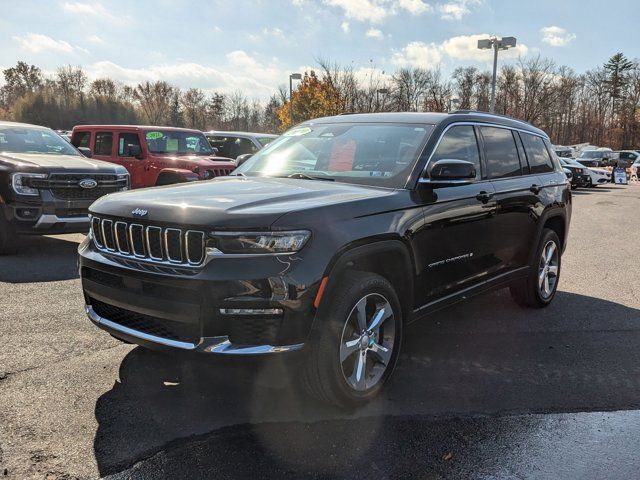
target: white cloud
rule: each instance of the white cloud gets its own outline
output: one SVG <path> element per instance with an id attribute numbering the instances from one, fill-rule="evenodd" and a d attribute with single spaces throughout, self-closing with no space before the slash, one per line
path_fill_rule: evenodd
<path id="1" fill-rule="evenodd" d="M 432 10 L 431 6 L 422 0 L 398 0 L 398 6 L 414 15 L 416 15 L 427 12 Z"/>
<path id="2" fill-rule="evenodd" d="M 100 36 L 96 35 L 92 35 L 87 38 L 87 39 L 90 43 L 99 44 L 103 44 L 105 43 L 103 39 Z"/>
<path id="3" fill-rule="evenodd" d="M 346 17 L 352 19 L 374 23 L 379 23 L 392 13 L 390 4 L 383 0 L 323 0 L 325 4 L 336 7 L 342 8 Z"/>
<path id="4" fill-rule="evenodd" d="M 551 46 L 558 47 L 562 47 L 566 46 L 571 42 L 576 39 L 576 35 L 567 31 L 566 29 L 556 26 L 548 26 L 550 27 L 545 27 L 540 30 L 542 37 L 542 41 L 547 44 Z"/>
<path id="5" fill-rule="evenodd" d="M 324 4 L 334 7 L 338 7 L 342 9 L 345 16 L 349 19 L 375 24 L 379 24 L 388 17 L 397 15 L 402 9 L 414 15 L 416 15 L 433 10 L 431 6 L 423 0 L 323 0 Z"/>
<path id="6" fill-rule="evenodd" d="M 263 34 L 269 36 L 275 37 L 280 39 L 284 39 L 285 38 L 284 34 L 282 30 L 278 28 L 269 28 L 265 27 L 262 31 Z"/>
<path id="7" fill-rule="evenodd" d="M 85 20 L 88 17 L 93 17 L 92 22 L 99 18 L 121 26 L 130 24 L 131 20 L 131 15 L 122 13 L 123 14 L 114 15 L 97 0 L 92 1 L 86 1 L 64 2 L 62 5 L 63 10 L 79 17 L 81 21 Z"/>
<path id="8" fill-rule="evenodd" d="M 396 65 L 400 67 L 405 67 L 409 66 L 425 68 L 430 68 L 435 66 L 440 63 L 442 59 L 441 48 L 433 42 L 428 44 L 417 41 L 408 43 L 401 51 L 394 52 L 391 61 Z"/>
<path id="9" fill-rule="evenodd" d="M 489 38 L 490 34 L 477 34 L 473 35 L 452 37 L 439 44 L 419 42 L 411 42 L 402 49 L 393 53 L 392 62 L 399 66 L 410 66 L 426 68 L 433 67 L 446 58 L 457 60 L 483 62 L 492 60 L 492 52 L 488 50 L 478 50 L 477 45 L 478 39 Z M 526 55 L 529 50 L 525 44 L 519 44 L 515 47 L 500 53 L 500 58 L 515 58 Z"/>
<path id="10" fill-rule="evenodd" d="M 382 31 L 378 29 L 372 28 L 370 28 L 365 34 L 366 37 L 371 38 L 380 39 L 384 38 L 384 35 Z"/>
<path id="11" fill-rule="evenodd" d="M 455 0 L 442 4 L 438 5 L 437 9 L 441 15 L 441 18 L 445 20 L 461 20 L 465 16 L 471 14 L 471 9 L 470 7 L 481 4 L 483 0 Z"/>
<path id="12" fill-rule="evenodd" d="M 48 51 L 59 53 L 67 53 L 82 52 L 87 53 L 86 49 L 80 47 L 74 46 L 63 40 L 56 40 L 46 35 L 34 33 L 28 33 L 23 36 L 13 36 L 12 39 L 18 43 L 22 49 L 33 53 L 38 53 Z"/>
<path id="13" fill-rule="evenodd" d="M 341 25 L 341 29 L 342 29 L 344 33 L 349 33 L 350 29 L 350 25 L 348 21 L 343 21 Z"/>
<path id="14" fill-rule="evenodd" d="M 209 92 L 216 92 L 230 93 L 238 90 L 246 92 L 249 96 L 265 100 L 274 93 L 278 85 L 286 82 L 290 69 L 282 67 L 275 61 L 263 63 L 241 49 L 226 54 L 226 61 L 215 67 L 190 62 L 180 63 L 161 63 L 138 68 L 127 68 L 110 61 L 102 61 L 94 63 L 85 67 L 87 74 L 91 79 L 109 77 L 133 86 L 141 82 L 163 80 L 182 88 L 197 87 Z"/>

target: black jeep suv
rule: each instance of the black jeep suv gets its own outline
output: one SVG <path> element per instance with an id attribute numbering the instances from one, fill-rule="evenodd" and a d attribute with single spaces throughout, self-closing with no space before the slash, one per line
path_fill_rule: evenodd
<path id="1" fill-rule="evenodd" d="M 545 307 L 553 300 L 558 284 L 571 213 L 571 190 L 546 135 L 531 125 L 503 117 L 472 112 L 448 114 L 398 113 L 344 115 L 305 122 L 284 134 L 247 161 L 230 176 L 209 181 L 114 194 L 92 205 L 92 233 L 79 248 L 82 281 L 88 316 L 97 325 L 122 340 L 153 348 L 199 352 L 202 356 L 283 355 L 304 359 L 304 385 L 316 396 L 336 404 L 361 403 L 376 394 L 389 377 L 398 357 L 405 324 L 428 316 L 434 310 L 491 289 L 509 287 L 517 303 L 532 308 Z"/>
<path id="2" fill-rule="evenodd" d="M 12 253 L 17 247 L 20 234 L 40 235 L 66 233 L 86 233 L 89 229 L 88 206 L 99 197 L 106 194 L 128 189 L 129 176 L 125 168 L 114 164 L 88 159 L 55 132 L 47 128 L 11 122 L 0 122 L 0 254 Z"/>

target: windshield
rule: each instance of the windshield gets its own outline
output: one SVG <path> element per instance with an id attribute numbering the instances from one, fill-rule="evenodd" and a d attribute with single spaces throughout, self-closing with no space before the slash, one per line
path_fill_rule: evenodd
<path id="1" fill-rule="evenodd" d="M 257 139 L 258 141 L 263 147 L 269 144 L 277 138 L 278 137 L 258 137 Z"/>
<path id="2" fill-rule="evenodd" d="M 0 151 L 12 153 L 26 153 L 80 156 L 79 152 L 71 145 L 52 130 L 45 128 L 21 127 L 0 127 Z"/>
<path id="3" fill-rule="evenodd" d="M 579 158 L 592 159 L 596 159 L 605 158 L 609 152 L 601 151 L 597 151 L 591 150 L 593 151 L 582 151 L 579 156 Z"/>
<path id="4" fill-rule="evenodd" d="M 342 123 L 301 126 L 290 130 L 261 150 L 235 171 L 247 175 L 283 177 L 302 174 L 309 177 L 316 177 L 345 182 L 402 188 L 417 159 L 421 148 L 432 129 L 432 125 Z"/>
<path id="5" fill-rule="evenodd" d="M 158 154 L 187 155 L 213 155 L 213 151 L 204 134 L 197 132 L 191 132 L 167 130 L 146 130 L 145 137 L 148 149 L 151 153 Z"/>

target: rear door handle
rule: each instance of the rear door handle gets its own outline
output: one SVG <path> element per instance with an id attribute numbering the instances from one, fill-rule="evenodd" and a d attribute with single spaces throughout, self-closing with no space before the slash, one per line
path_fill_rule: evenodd
<path id="1" fill-rule="evenodd" d="M 532 193 L 537 194 L 541 191 L 541 187 L 536 184 L 532 184 L 534 185 L 531 185 L 530 190 Z"/>
<path id="2" fill-rule="evenodd" d="M 476 195 L 476 199 L 481 202 L 485 204 L 489 202 L 493 196 L 493 194 L 485 191 L 481 191 L 480 193 Z"/>

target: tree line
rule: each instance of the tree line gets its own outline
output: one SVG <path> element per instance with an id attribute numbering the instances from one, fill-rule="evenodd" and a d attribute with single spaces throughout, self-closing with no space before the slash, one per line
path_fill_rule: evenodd
<path id="1" fill-rule="evenodd" d="M 59 68 L 53 76 L 47 76 L 36 66 L 20 61 L 13 67 L 3 70 L 5 83 L 0 90 L 0 118 L 44 125 L 59 129 L 69 129 L 75 125 L 100 123 L 168 125 L 200 129 L 243 130 L 278 133 L 291 126 L 288 92 L 283 85 L 266 103 L 253 100 L 240 91 L 229 94 L 218 92 L 209 93 L 197 88 L 181 89 L 164 81 L 144 82 L 131 87 L 109 78 L 101 78 L 90 81 L 81 67 L 66 66 Z M 496 112 L 529 122 L 546 131 L 554 143 L 567 145 L 587 142 L 616 149 L 640 148 L 640 61 L 628 59 L 620 52 L 603 64 L 582 74 L 540 56 L 521 58 L 514 64 L 504 65 L 497 75 Z M 416 111 L 489 110 L 492 73 L 472 66 L 458 68 L 448 78 L 437 68 L 429 69 L 413 67 L 402 68 L 389 75 L 371 68 L 367 75 L 320 58 L 316 69 L 306 72 L 293 94 L 295 113 L 294 123 L 317 117 L 348 112 Z"/>

